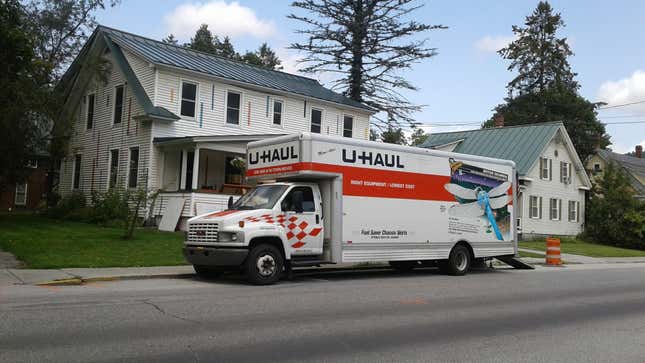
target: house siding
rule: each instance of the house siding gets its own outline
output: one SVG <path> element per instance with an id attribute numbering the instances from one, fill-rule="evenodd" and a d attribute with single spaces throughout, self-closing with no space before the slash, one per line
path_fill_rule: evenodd
<path id="1" fill-rule="evenodd" d="M 119 149 L 119 162 L 118 181 L 122 187 L 126 181 L 128 170 L 129 152 L 131 147 L 139 147 L 138 185 L 145 186 L 149 164 L 151 140 L 151 129 L 150 122 L 135 121 L 135 116 L 144 114 L 142 107 L 136 100 L 130 86 L 126 85 L 124 97 L 122 119 L 121 124 L 113 125 L 114 92 L 115 86 L 126 83 L 124 76 L 109 54 L 106 58 L 113 64 L 106 85 L 99 82 L 93 82 L 84 90 L 78 89 L 74 92 L 82 92 L 83 97 L 75 108 L 73 124 L 68 153 L 61 163 L 59 192 L 63 197 L 73 192 L 72 188 L 75 158 L 75 154 L 81 154 L 81 168 L 79 190 L 89 198 L 93 191 L 107 191 L 108 185 L 110 150 Z M 84 96 L 92 92 L 96 94 L 94 120 L 92 129 L 86 129 L 86 123 L 87 103 Z M 141 67 L 133 66 L 134 71 L 141 71 Z M 130 61 L 135 58 L 130 54 Z"/>
<path id="2" fill-rule="evenodd" d="M 310 131 L 311 108 L 323 109 L 322 134 L 343 136 L 343 115 L 351 115 L 354 119 L 352 137 L 360 139 L 369 139 L 369 114 L 355 110 L 345 109 L 311 99 L 300 98 L 292 96 L 266 93 L 252 88 L 228 84 L 212 78 L 178 70 L 157 67 L 157 76 L 155 106 L 161 106 L 180 116 L 181 81 L 186 81 L 198 84 L 196 112 L 193 119 L 184 117 L 172 123 L 155 123 L 152 127 L 152 138 L 161 137 L 272 134 L 286 134 Z M 226 97 L 229 90 L 241 94 L 239 125 L 226 124 Z M 164 188 L 161 184 L 162 175 L 163 151 L 153 146 L 150 169 L 150 185 L 156 188 Z M 273 100 L 283 101 L 282 123 L 279 127 L 273 124 Z"/>
<path id="3" fill-rule="evenodd" d="M 582 232 L 584 224 L 585 202 L 585 190 L 579 189 L 586 186 L 580 174 L 586 172 L 582 170 L 576 170 L 574 159 L 569 153 L 567 148 L 560 142 L 558 137 L 554 137 L 540 156 L 552 159 L 552 180 L 544 180 L 540 178 L 540 163 L 538 158 L 526 176 L 533 179 L 522 188 L 521 215 L 522 231 L 523 237 L 527 237 L 551 235 L 574 236 Z M 542 196 L 542 219 L 530 218 L 529 209 L 529 197 L 533 196 Z M 561 220 L 550 220 L 549 202 L 550 198 L 562 199 Z M 560 162 L 566 162 L 571 163 L 572 176 L 570 185 L 560 182 Z M 578 222 L 569 222 L 568 217 L 568 201 L 576 201 L 580 204 Z M 558 156 L 555 156 L 557 150 Z"/>

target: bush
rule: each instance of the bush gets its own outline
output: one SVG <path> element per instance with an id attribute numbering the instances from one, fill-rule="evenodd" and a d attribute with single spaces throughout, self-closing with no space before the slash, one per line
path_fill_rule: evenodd
<path id="1" fill-rule="evenodd" d="M 55 206 L 47 210 L 46 215 L 52 218 L 60 219 L 85 220 L 81 218 L 87 217 L 88 211 L 81 212 L 79 211 L 86 208 L 86 196 L 81 192 L 75 192 L 68 196 L 60 199 Z"/>
<path id="2" fill-rule="evenodd" d="M 634 193 L 626 175 L 612 163 L 609 163 L 603 174 L 594 184 L 591 197 L 587 206 L 586 215 L 586 223 L 584 237 L 595 242 L 626 248 L 645 250 L 645 203 L 634 198 Z"/>
<path id="3" fill-rule="evenodd" d="M 122 226 L 125 222 L 129 214 L 128 193 L 120 191 L 119 189 L 114 188 L 104 192 L 94 192 L 92 195 L 92 203 L 93 209 L 90 220 L 91 222 L 103 225 L 118 226 Z"/>

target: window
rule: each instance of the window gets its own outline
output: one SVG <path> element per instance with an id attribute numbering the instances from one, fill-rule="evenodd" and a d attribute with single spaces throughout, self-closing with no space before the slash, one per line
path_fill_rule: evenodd
<path id="1" fill-rule="evenodd" d="M 571 163 L 564 162 L 560 162 L 560 180 L 562 183 L 569 184 L 571 183 Z"/>
<path id="2" fill-rule="evenodd" d="M 27 184 L 25 183 L 23 184 L 16 184 L 15 199 L 14 204 L 17 206 L 26 206 L 27 202 Z"/>
<path id="3" fill-rule="evenodd" d="M 123 110 L 124 96 L 124 85 L 120 85 L 115 87 L 115 96 L 114 109 L 113 124 L 120 124 L 122 119 Z"/>
<path id="4" fill-rule="evenodd" d="M 95 109 L 95 94 L 89 94 L 87 97 L 87 106 L 86 125 L 86 129 L 89 130 L 93 128 L 94 115 Z"/>
<path id="5" fill-rule="evenodd" d="M 283 102 L 278 100 L 274 100 L 273 109 L 273 124 L 276 125 L 281 125 L 282 123 L 283 103 Z"/>
<path id="6" fill-rule="evenodd" d="M 313 109 L 312 107 L 311 112 L 311 129 L 310 131 L 314 133 L 321 133 L 322 119 L 322 111 L 318 109 Z"/>
<path id="7" fill-rule="evenodd" d="M 569 201 L 568 204 L 568 220 L 571 222 L 578 222 L 579 220 L 579 202 L 577 201 Z"/>
<path id="8" fill-rule="evenodd" d="M 534 196 L 530 196 L 529 201 L 529 214 L 530 218 L 539 219 L 543 218 L 542 217 L 542 197 Z"/>
<path id="9" fill-rule="evenodd" d="M 352 137 L 353 129 L 353 117 L 349 116 L 344 116 L 343 127 L 343 136 L 351 138 Z"/>
<path id="10" fill-rule="evenodd" d="M 239 125 L 240 112 L 241 98 L 241 94 L 231 91 L 227 91 L 227 100 L 226 123 L 231 124 Z"/>
<path id="11" fill-rule="evenodd" d="M 79 189 L 80 185 L 81 164 L 81 156 L 82 155 L 79 154 L 75 155 L 73 174 L 73 189 L 75 190 Z"/>
<path id="12" fill-rule="evenodd" d="M 551 168 L 552 164 L 552 160 L 547 158 L 542 158 L 541 156 L 540 161 L 540 178 L 546 180 L 551 180 L 552 176 Z"/>
<path id="13" fill-rule="evenodd" d="M 196 109 L 197 85 L 193 83 L 186 82 L 182 82 L 181 95 L 181 100 L 180 115 L 188 117 L 193 118 L 195 117 Z"/>
<path id="14" fill-rule="evenodd" d="M 593 173 L 596 174 L 602 172 L 601 165 L 599 163 L 595 163 L 593 167 Z"/>
<path id="15" fill-rule="evenodd" d="M 560 220 L 561 218 L 561 199 L 550 198 L 549 211 L 550 209 L 550 219 L 553 220 Z"/>
<path id="16" fill-rule="evenodd" d="M 295 211 L 295 206 L 293 202 L 293 196 L 294 192 L 299 191 L 303 192 L 303 212 L 315 212 L 315 204 L 313 192 L 310 187 L 294 187 L 289 193 L 283 200 L 281 204 L 282 211 Z"/>
<path id="17" fill-rule="evenodd" d="M 119 159 L 119 151 L 120 150 L 116 149 L 110 151 L 110 159 L 109 176 L 109 180 L 108 184 L 109 188 L 112 188 L 116 186 L 117 182 L 118 173 Z"/>
<path id="18" fill-rule="evenodd" d="M 138 178 L 139 156 L 139 147 L 134 147 L 130 149 L 130 159 L 129 163 L 128 182 L 128 188 L 137 188 Z"/>

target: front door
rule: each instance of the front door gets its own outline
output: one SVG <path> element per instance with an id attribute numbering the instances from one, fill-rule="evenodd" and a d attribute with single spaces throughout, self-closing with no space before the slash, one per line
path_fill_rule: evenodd
<path id="1" fill-rule="evenodd" d="M 321 210 L 320 195 L 317 195 L 312 187 L 306 186 L 298 186 L 291 189 L 281 202 L 281 208 L 285 216 L 284 226 L 288 242 L 292 249 L 291 253 L 294 255 L 318 255 L 323 253 L 323 227 Z M 295 192 L 302 192 L 303 196 L 302 211 L 296 211 L 293 196 Z"/>

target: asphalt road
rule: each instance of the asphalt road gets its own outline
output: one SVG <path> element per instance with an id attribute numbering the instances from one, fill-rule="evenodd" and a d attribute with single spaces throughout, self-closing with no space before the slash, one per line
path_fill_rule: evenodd
<path id="1" fill-rule="evenodd" d="M 237 276 L 213 281 L 193 279 L 162 279 L 97 283 L 67 287 L 4 286 L 0 288 L 0 362 L 80 361 L 163 361 L 167 362 L 198 361 L 234 362 L 313 361 L 392 362 L 396 361 L 489 362 L 645 362 L 645 264 L 639 267 L 573 270 L 556 268 L 544 271 L 497 270 L 476 272 L 464 277 L 443 276 L 432 270 L 403 274 L 387 271 L 306 274 L 270 287 L 247 286 Z"/>

